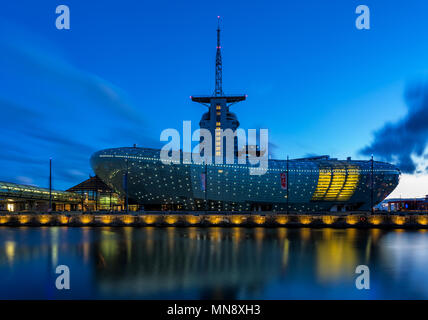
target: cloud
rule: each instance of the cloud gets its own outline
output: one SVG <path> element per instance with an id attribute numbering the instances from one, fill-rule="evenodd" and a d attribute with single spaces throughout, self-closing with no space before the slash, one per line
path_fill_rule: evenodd
<path id="1" fill-rule="evenodd" d="M 428 193 L 428 174 L 423 175 L 411 174 L 403 174 L 400 178 L 400 182 L 396 189 L 387 197 L 390 198 L 401 198 L 399 197 L 408 198 L 420 198 L 425 197 Z"/>
<path id="2" fill-rule="evenodd" d="M 157 135 L 152 135 L 148 127 L 149 121 L 126 93 L 117 86 L 98 75 L 81 69 L 57 50 L 56 46 L 28 30 L 24 30 L 3 21 L 0 25 L 0 67 L 2 74 L 0 81 L 0 107 L 2 111 L 2 125 L 0 129 L 0 147 L 2 151 L 0 158 L 0 180 L 15 182 L 30 181 L 41 186 L 46 186 L 48 174 L 49 157 L 53 159 L 53 171 L 55 187 L 65 189 L 79 182 L 90 174 L 89 158 L 94 151 L 109 147 L 130 146 L 134 143 L 151 148 L 156 141 Z"/>
<path id="3" fill-rule="evenodd" d="M 314 153 L 306 153 L 304 156 L 304 158 L 310 158 L 317 157 L 321 156 L 321 155 Z"/>
<path id="4" fill-rule="evenodd" d="M 23 176 L 19 176 L 16 178 L 19 183 L 27 185 L 32 185 L 33 183 L 33 179 L 29 177 Z"/>
<path id="5" fill-rule="evenodd" d="M 419 82 L 409 86 L 405 94 L 405 99 L 408 110 L 406 115 L 401 119 L 394 123 L 387 123 L 379 130 L 374 133 L 374 139 L 372 143 L 361 150 L 360 153 L 364 155 L 373 155 L 382 160 L 396 163 L 402 172 L 407 173 L 416 173 L 418 166 L 417 158 L 428 157 L 425 153 L 428 141 L 428 82 Z"/>
<path id="6" fill-rule="evenodd" d="M 276 150 L 278 150 L 278 145 L 273 142 L 269 141 L 268 144 L 268 149 L 269 155 L 271 158 L 275 158 L 276 156 Z"/>

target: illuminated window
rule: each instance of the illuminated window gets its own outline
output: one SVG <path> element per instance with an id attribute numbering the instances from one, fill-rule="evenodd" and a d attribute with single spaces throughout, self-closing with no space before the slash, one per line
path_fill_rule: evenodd
<path id="1" fill-rule="evenodd" d="M 216 122 L 216 126 L 221 126 L 221 123 L 220 122 Z"/>
<path id="2" fill-rule="evenodd" d="M 216 115 L 220 116 L 221 114 L 221 112 L 216 112 Z"/>
<path id="3" fill-rule="evenodd" d="M 221 106 L 219 105 L 217 105 L 216 108 L 217 110 L 221 110 Z"/>
<path id="4" fill-rule="evenodd" d="M 220 156 L 222 154 L 220 152 L 216 152 L 216 156 Z"/>

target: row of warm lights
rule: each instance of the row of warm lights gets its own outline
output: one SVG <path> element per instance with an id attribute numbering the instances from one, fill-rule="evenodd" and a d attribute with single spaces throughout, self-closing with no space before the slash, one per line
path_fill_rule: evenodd
<path id="1" fill-rule="evenodd" d="M 357 170 L 349 168 L 350 169 L 341 169 L 333 168 L 331 169 L 316 169 L 312 170 L 306 169 L 289 169 L 289 172 L 306 172 L 319 173 L 320 171 L 327 172 L 344 172 L 345 170 L 349 172 L 356 172 L 371 173 L 372 169 L 361 169 Z M 99 158 L 119 158 L 141 160 L 146 160 L 158 162 L 160 161 L 160 157 L 150 157 L 136 156 L 113 154 L 104 154 L 99 156 Z M 206 165 L 211 166 L 215 166 L 230 167 L 240 169 L 248 169 L 248 166 L 239 165 L 233 164 L 229 164 L 207 163 L 201 162 L 201 163 L 194 161 L 190 163 L 186 163 L 181 161 L 171 161 L 171 163 L 176 164 L 190 164 L 202 166 Z M 374 169 L 373 172 L 397 173 L 397 170 L 385 169 Z M 282 168 L 269 168 L 268 171 L 282 171 L 285 169 L 281 167 Z M 265 170 L 256 167 L 252 168 L 256 170 L 258 169 Z M 284 163 L 286 161 L 281 161 Z"/>
<path id="2" fill-rule="evenodd" d="M 329 225 L 334 223 L 338 220 L 338 216 L 323 216 L 322 219 L 323 223 Z"/>
<path id="3" fill-rule="evenodd" d="M 393 223 L 397 225 L 402 225 L 406 223 L 406 219 L 407 220 L 405 216 L 393 216 L 392 219 Z"/>
<path id="4" fill-rule="evenodd" d="M 224 222 L 229 222 L 233 224 L 238 225 L 245 223 L 248 219 L 248 217 L 241 215 L 232 215 L 227 217 L 219 215 L 210 215 L 205 218 L 211 224 L 220 224 Z M 122 215 L 118 216 L 112 215 L 104 215 L 98 218 L 102 224 L 110 224 L 116 221 L 116 218 L 125 224 L 131 224 L 136 221 L 135 216 L 129 215 Z M 95 216 L 91 215 L 80 215 L 73 221 L 86 225 L 95 222 Z M 148 225 L 157 223 L 161 216 L 153 215 L 145 215 L 139 217 L 141 222 Z M 185 215 L 183 220 L 192 225 L 200 223 L 202 220 L 202 216 L 189 215 Z M 163 221 L 168 224 L 173 225 L 179 221 L 180 216 L 176 215 L 165 215 Z M 53 221 L 53 216 L 49 215 L 36 216 L 36 220 L 41 224 L 47 224 Z M 266 222 L 266 216 L 255 215 L 251 217 L 254 223 L 262 225 Z M 18 215 L 18 221 L 22 224 L 28 224 L 31 220 L 31 216 L 27 215 Z M 61 215 L 56 217 L 61 224 L 66 224 L 73 220 L 69 216 Z M 278 224 L 285 225 L 290 219 L 286 216 L 278 216 L 274 219 Z M 0 224 L 7 224 L 10 220 L 11 216 L 0 216 Z M 310 221 L 304 224 L 310 223 Z"/>
<path id="5" fill-rule="evenodd" d="M 428 216 L 418 216 L 417 219 L 416 218 L 418 224 L 423 225 L 428 225 Z"/>
<path id="6" fill-rule="evenodd" d="M 229 221 L 233 224 L 238 225 L 243 223 L 246 222 L 247 218 L 247 217 L 240 215 L 234 215 L 229 217 Z"/>
<path id="7" fill-rule="evenodd" d="M 256 224 L 260 224 L 260 225 L 265 223 L 266 221 L 266 217 L 264 216 L 254 216 L 253 220 Z"/>
<path id="8" fill-rule="evenodd" d="M 47 214 L 45 215 L 38 215 L 34 217 L 35 220 L 41 224 L 47 224 L 52 221 L 53 216 Z M 19 215 L 15 217 L 18 219 L 18 220 L 20 224 L 26 224 L 32 221 L 31 216 L 29 215 Z M 0 216 L 0 224 L 5 224 L 11 221 L 11 218 L 13 218 L 13 216 L 8 215 L 6 216 Z M 57 220 L 62 224 L 66 224 L 70 221 L 68 217 L 64 215 L 59 215 L 61 216 L 57 216 Z"/>
<path id="9" fill-rule="evenodd" d="M 247 217 L 240 215 L 229 216 L 227 221 L 224 216 L 218 215 L 211 215 L 207 217 L 207 221 L 211 224 L 219 224 L 223 222 L 229 222 L 237 225 L 245 223 L 247 221 Z M 99 218 L 100 222 L 104 224 L 110 224 L 114 222 L 116 218 L 120 221 L 126 224 L 131 224 L 135 222 L 134 216 L 128 215 L 122 216 L 104 215 Z M 153 215 L 140 216 L 142 222 L 146 224 L 153 224 L 159 221 L 158 220 L 159 216 Z M 76 222 L 86 225 L 95 221 L 95 216 L 87 215 L 81 215 Z M 190 224 L 199 224 L 202 220 L 202 216 L 186 215 L 185 217 L 185 221 Z M 53 220 L 51 215 L 42 215 L 36 216 L 36 220 L 41 224 L 47 224 Z M 168 215 L 164 216 L 164 222 L 172 225 L 178 222 L 180 216 L 174 215 Z M 18 221 L 22 224 L 26 224 L 31 221 L 31 217 L 28 215 L 18 215 Z M 253 221 L 257 224 L 264 224 L 266 221 L 266 217 L 257 215 L 253 217 Z M 282 225 L 288 222 L 288 216 L 276 216 L 276 222 Z M 61 224 L 66 224 L 70 222 L 70 218 L 64 215 L 56 217 Z M 11 216 L 0 216 L 0 224 L 7 224 L 10 220 Z M 303 218 L 303 224 L 309 224 L 311 221 L 306 222 L 305 218 Z"/>
<path id="10" fill-rule="evenodd" d="M 384 217 L 380 216 L 374 215 L 376 216 L 369 216 L 368 218 L 368 222 L 373 225 L 379 225 L 383 222 L 383 218 Z"/>
<path id="11" fill-rule="evenodd" d="M 154 224 L 159 221 L 163 216 L 163 222 L 173 225 L 182 219 L 189 224 L 195 225 L 201 222 L 203 218 L 211 224 L 216 225 L 224 222 L 239 225 L 244 223 L 251 218 L 243 215 L 232 215 L 228 216 L 216 215 L 201 216 L 195 215 L 162 215 L 164 216 L 152 215 L 137 216 L 127 215 L 103 215 L 99 217 L 99 221 L 104 224 L 110 224 L 116 221 L 126 224 L 131 224 L 138 221 L 137 218 L 142 222 L 149 225 Z M 34 216 L 35 221 L 43 225 L 47 224 L 55 220 L 53 215 L 46 214 Z M 94 215 L 79 215 L 74 221 L 85 225 L 96 221 Z M 298 217 L 299 224 L 308 225 L 319 219 L 319 217 L 308 215 L 302 215 Z M 382 224 L 384 217 L 380 215 L 371 215 L 367 219 L 369 223 L 376 226 Z M 390 220 L 396 225 L 403 225 L 408 221 L 408 217 L 405 216 L 393 215 Z M 338 216 L 330 215 L 321 216 L 321 221 L 326 225 L 334 224 L 339 218 Z M 354 225 L 358 223 L 361 217 L 358 215 L 350 215 L 345 218 L 347 225 Z M 257 224 L 261 225 L 266 223 L 266 216 L 260 215 L 252 215 L 251 221 Z M 32 215 L 18 215 L 17 218 L 20 224 L 29 224 L 32 220 Z M 275 217 L 275 222 L 281 225 L 286 225 L 289 221 L 289 216 L 283 215 L 279 215 Z M 74 219 L 65 215 L 57 215 L 56 220 L 62 224 L 67 224 Z M 421 225 L 428 225 L 428 216 L 422 215 L 416 217 L 416 222 Z M 11 221 L 11 215 L 0 216 L 0 224 L 5 224 Z"/>

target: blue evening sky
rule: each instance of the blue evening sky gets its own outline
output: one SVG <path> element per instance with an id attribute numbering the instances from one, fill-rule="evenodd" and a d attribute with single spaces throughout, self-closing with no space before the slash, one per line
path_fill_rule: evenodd
<path id="1" fill-rule="evenodd" d="M 374 132 L 390 121 L 397 121 L 408 111 L 403 96 L 407 85 L 428 77 L 428 1 L 335 0 L 227 1 L 128 1 L 26 0 L 22 1 L 3 1 L 0 7 L 0 105 L 2 117 L 0 132 L 0 180 L 47 186 L 49 156 L 54 160 L 54 188 L 65 189 L 87 178 L 92 172 L 88 162 L 91 153 L 103 148 L 138 145 L 160 148 L 159 136 L 162 130 L 168 128 L 182 129 L 182 120 L 191 120 L 193 129 L 197 129 L 204 107 L 190 101 L 189 95 L 213 93 L 217 14 L 222 18 L 223 89 L 227 93 L 248 93 L 248 100 L 232 107 L 243 128 L 268 128 L 270 141 L 278 147 L 274 150 L 275 158 L 302 157 L 311 154 L 325 154 L 340 158 L 363 158 L 358 152 L 372 141 Z M 71 13 L 71 30 L 55 29 L 55 7 L 61 4 L 69 5 Z M 371 30 L 358 30 L 355 26 L 355 8 L 360 4 L 369 5 Z"/>

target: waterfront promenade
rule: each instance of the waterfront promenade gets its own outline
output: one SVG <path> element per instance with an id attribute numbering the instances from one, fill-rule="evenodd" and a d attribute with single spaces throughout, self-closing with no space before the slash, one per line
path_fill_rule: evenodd
<path id="1" fill-rule="evenodd" d="M 155 226 L 162 227 L 175 226 L 179 227 L 194 226 L 208 227 L 213 226 L 234 227 L 238 226 L 253 227 L 328 227 L 346 228 L 351 227 L 369 228 L 373 227 L 390 228 L 428 228 L 428 212 L 403 212 L 383 213 L 358 212 L 334 213 L 319 213 L 315 214 L 297 213 L 290 214 L 267 212 L 235 213 L 221 212 L 142 212 L 128 213 L 104 213 L 96 212 L 92 213 L 72 212 L 39 213 L 0 213 L 0 226 L 113 226 L 117 227 L 124 226 Z"/>

